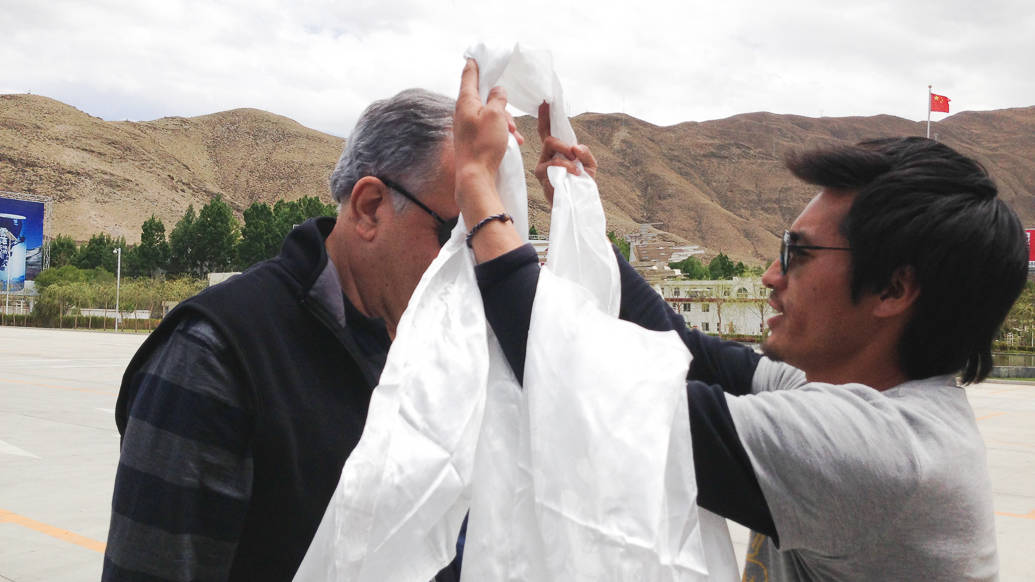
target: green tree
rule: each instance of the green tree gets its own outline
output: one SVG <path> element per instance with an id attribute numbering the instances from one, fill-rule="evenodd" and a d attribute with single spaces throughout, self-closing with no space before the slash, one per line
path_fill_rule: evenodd
<path id="1" fill-rule="evenodd" d="M 141 260 L 139 255 L 140 251 L 140 245 L 128 245 L 123 248 L 121 260 L 121 274 L 122 278 L 143 276 L 145 274 L 142 270 Z M 150 272 L 146 274 L 150 277 Z"/>
<path id="2" fill-rule="evenodd" d="M 145 276 L 157 276 L 162 271 L 167 270 L 170 257 L 170 246 L 166 239 L 165 227 L 162 221 L 152 214 L 150 218 L 144 222 L 141 228 L 141 243 L 135 247 L 133 254 L 136 262 L 134 271 Z"/>
<path id="3" fill-rule="evenodd" d="M 92 269 L 98 267 L 114 272 L 116 268 L 116 257 L 113 251 L 118 245 L 118 241 L 105 233 L 100 233 L 92 236 L 79 250 L 74 261 L 74 265 L 82 269 Z"/>
<path id="4" fill-rule="evenodd" d="M 279 200 L 273 205 L 274 224 L 274 228 L 280 240 L 283 240 L 293 227 L 304 222 L 306 218 L 301 207 L 297 201 L 291 201 Z"/>
<path id="5" fill-rule="evenodd" d="M 273 257 L 277 254 L 283 238 L 276 230 L 273 211 L 269 204 L 256 202 L 251 205 L 243 212 L 244 224 L 241 230 L 241 240 L 238 246 L 238 260 L 240 268 L 246 268 L 257 262 Z"/>
<path id="6" fill-rule="evenodd" d="M 711 275 L 708 269 L 697 257 L 691 256 L 681 261 L 669 263 L 669 267 L 681 271 L 687 279 L 696 280 L 709 280 Z"/>
<path id="7" fill-rule="evenodd" d="M 318 198 L 306 196 L 294 201 L 279 200 L 272 206 L 273 220 L 272 234 L 275 234 L 276 240 L 273 253 L 267 256 L 275 255 L 284 239 L 293 228 L 310 218 L 325 216 L 335 217 L 337 213 L 336 205 L 322 203 Z"/>
<path id="8" fill-rule="evenodd" d="M 609 240 L 615 245 L 626 260 L 628 260 L 630 255 L 630 243 L 613 231 L 609 231 L 607 234 Z"/>
<path id="9" fill-rule="evenodd" d="M 77 254 L 77 246 L 74 240 L 70 236 L 58 234 L 50 243 L 50 267 L 60 267 L 73 264 Z"/>
<path id="10" fill-rule="evenodd" d="M 318 197 L 304 196 L 296 201 L 304 219 L 324 216 L 333 217 L 337 215 L 337 209 L 336 205 L 322 203 Z"/>
<path id="11" fill-rule="evenodd" d="M 199 211 L 194 227 L 194 238 L 197 245 L 193 248 L 192 271 L 200 275 L 212 272 L 225 272 L 234 269 L 236 247 L 239 237 L 239 224 L 230 206 L 217 195 Z"/>
<path id="12" fill-rule="evenodd" d="M 92 269 L 81 269 L 71 265 L 66 265 L 61 267 L 47 269 L 39 274 L 35 280 L 35 287 L 41 292 L 48 287 L 54 285 L 83 285 L 95 283 L 114 283 L 116 278 L 114 274 L 100 267 Z"/>
<path id="13" fill-rule="evenodd" d="M 195 234 L 195 223 L 197 219 L 193 205 L 189 205 L 183 216 L 174 227 L 169 236 L 170 255 L 169 264 L 169 270 L 173 273 L 190 273 L 195 263 L 194 256 L 194 250 L 197 244 Z"/>
<path id="14" fill-rule="evenodd" d="M 736 272 L 736 266 L 728 256 L 721 252 L 716 257 L 709 262 L 708 269 L 711 279 L 715 280 L 724 279 L 732 279 Z"/>
<path id="15" fill-rule="evenodd" d="M 63 283 L 79 283 L 87 281 L 84 271 L 72 265 L 64 265 L 59 267 L 52 267 L 41 272 L 35 279 L 35 287 L 40 292 L 52 285 Z"/>
<path id="16" fill-rule="evenodd" d="M 86 282 L 92 284 L 101 284 L 114 283 L 116 276 L 113 271 L 109 271 L 101 267 L 97 267 L 84 273 Z"/>
<path id="17" fill-rule="evenodd" d="M 1029 281 L 1012 307 L 1001 327 L 1001 334 L 1012 333 L 1016 343 L 1028 346 L 1035 346 L 1035 283 Z"/>

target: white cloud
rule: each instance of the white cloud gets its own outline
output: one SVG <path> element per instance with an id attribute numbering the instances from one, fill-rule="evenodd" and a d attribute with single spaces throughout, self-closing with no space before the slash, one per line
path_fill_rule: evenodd
<path id="1" fill-rule="evenodd" d="M 917 120 L 926 117 L 926 84 L 953 99 L 953 111 L 1028 106 L 1035 102 L 1035 81 L 1026 60 L 1035 52 L 1035 15 L 1024 0 L 993 0 L 978 6 L 959 0 L 911 2 L 705 2 L 695 1 L 642 3 L 610 1 L 583 3 L 477 1 L 275 0 L 113 0 L 89 2 L 8 0 L 0 30 L 6 39 L 0 48 L 0 92 L 39 92 L 104 118 L 143 120 L 172 115 L 191 116 L 239 107 L 256 107 L 293 118 L 307 126 L 344 136 L 365 104 L 407 87 L 421 86 L 449 94 L 456 92 L 463 48 L 480 40 L 501 44 L 519 41 L 552 50 L 572 111 L 622 111 L 657 124 L 711 119 L 758 110 L 814 116 L 891 114 Z"/>

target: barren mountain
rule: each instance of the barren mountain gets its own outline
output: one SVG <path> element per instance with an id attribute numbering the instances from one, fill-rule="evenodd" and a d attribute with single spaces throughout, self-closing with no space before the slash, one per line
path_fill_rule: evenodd
<path id="1" fill-rule="evenodd" d="M 0 100 L 0 190 L 33 193 L 53 198 L 51 234 L 64 233 L 81 240 L 102 231 L 136 242 L 142 222 L 154 212 L 170 230 L 190 203 L 197 208 L 219 193 L 239 212 L 253 202 L 316 196 L 330 202 L 326 182 L 344 141 L 304 127 L 289 119 L 254 109 L 242 109 L 191 118 L 165 118 L 148 122 L 107 122 L 51 99 L 30 95 L 1 95 Z M 891 116 L 824 118 L 752 113 L 715 121 L 659 127 L 622 114 L 582 114 L 572 121 L 578 136 L 593 149 L 600 166 L 598 181 L 611 228 L 621 233 L 633 232 L 641 222 L 654 223 L 667 240 L 701 245 L 711 254 L 721 251 L 752 264 L 770 261 L 778 246 L 778 236 L 803 207 L 815 189 L 796 182 L 782 166 L 781 158 L 789 149 L 887 136 L 924 135 L 925 124 Z M 1003 197 L 1012 204 L 1026 224 L 1035 224 L 1035 107 L 957 114 L 931 126 L 933 136 L 982 162 L 997 180 Z M 528 140 L 523 149 L 529 178 L 532 223 L 543 233 L 548 225 L 545 200 L 530 172 L 539 146 L 533 118 L 519 118 L 518 125 Z"/>
<path id="2" fill-rule="evenodd" d="M 38 194 L 52 198 L 53 218 L 50 235 L 67 234 L 80 241 L 100 231 L 137 242 L 142 224 L 153 212 L 171 229 L 191 203 L 197 209 L 219 193 L 239 213 L 255 201 L 293 200 L 308 194 L 328 199 L 328 176 L 344 144 L 342 139 L 306 128 L 289 119 L 258 110 L 242 109 L 191 118 L 166 118 L 142 123 L 105 121 L 48 98 L 34 95 L 0 95 L 0 190 Z"/>

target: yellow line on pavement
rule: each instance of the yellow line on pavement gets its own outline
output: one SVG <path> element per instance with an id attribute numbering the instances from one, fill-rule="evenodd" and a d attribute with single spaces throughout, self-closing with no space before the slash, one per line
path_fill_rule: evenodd
<path id="1" fill-rule="evenodd" d="M 69 531 L 52 526 L 14 513 L 6 510 L 0 509 L 0 523 L 13 523 L 39 532 L 53 537 L 85 548 L 103 554 L 105 550 L 106 544 L 74 533 Z"/>
<path id="2" fill-rule="evenodd" d="M 1027 514 L 1019 514 L 1004 512 L 996 512 L 997 515 L 1004 516 L 1020 518 L 1024 519 L 1035 520 L 1035 510 L 1033 510 Z"/>

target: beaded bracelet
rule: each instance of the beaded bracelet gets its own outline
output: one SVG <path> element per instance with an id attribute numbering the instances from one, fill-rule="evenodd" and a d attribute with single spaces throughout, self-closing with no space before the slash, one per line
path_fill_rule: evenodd
<path id="1" fill-rule="evenodd" d="M 489 223 L 494 221 L 509 222 L 513 222 L 512 217 L 506 213 L 494 214 L 483 219 L 472 228 L 466 236 L 466 244 L 468 248 L 472 248 L 472 239 L 479 230 Z"/>

